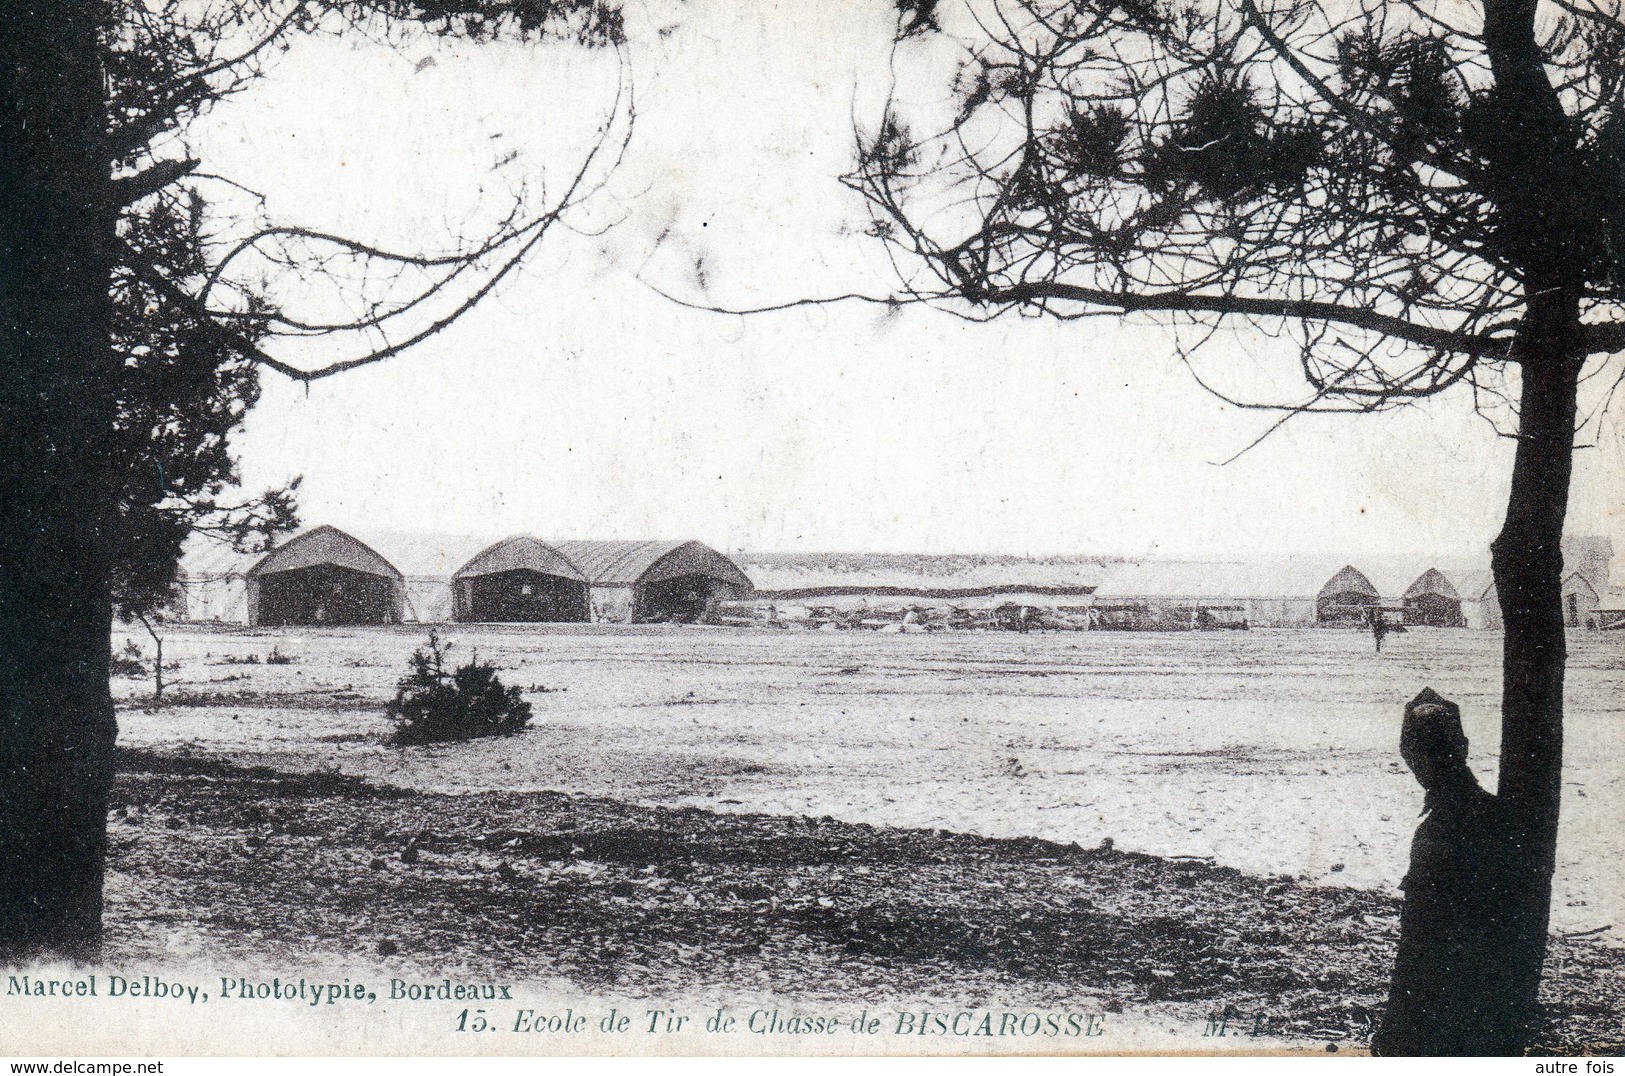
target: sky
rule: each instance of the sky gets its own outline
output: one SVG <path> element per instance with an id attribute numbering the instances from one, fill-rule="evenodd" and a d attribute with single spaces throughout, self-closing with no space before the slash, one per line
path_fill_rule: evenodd
<path id="1" fill-rule="evenodd" d="M 864 206 L 837 178 L 852 165 L 854 122 L 871 124 L 889 90 L 926 107 L 943 102 L 957 54 L 945 40 L 912 68 L 937 75 L 893 86 L 890 10 L 881 0 L 769 5 L 749 0 L 643 0 L 628 6 L 629 43 L 620 55 L 561 45 L 301 40 L 253 90 L 219 107 L 193 134 L 208 168 L 262 193 L 265 216 L 415 249 L 443 249 L 453 233 L 477 231 L 516 186 L 554 192 L 584 151 L 625 75 L 637 110 L 624 160 L 596 197 L 472 314 L 407 354 L 304 387 L 272 373 L 239 441 L 245 484 L 258 488 L 300 475 L 303 520 L 356 529 L 611 538 L 694 537 L 723 550 L 957 552 L 1192 557 L 1292 555 L 1480 555 L 1503 516 L 1512 447 L 1457 393 L 1380 417 L 1303 416 L 1227 464 L 1274 420 L 1210 397 L 1179 362 L 1167 327 L 1108 318 L 1064 324 L 1013 315 L 976 325 L 937 311 L 853 303 L 739 317 L 682 307 L 665 295 L 736 309 L 853 291 L 885 295 L 897 282 L 883 245 L 863 234 Z M 1625 551 L 1625 425 L 1612 418 L 1578 456 L 1571 533 L 1609 533 Z M 1220 332 L 1198 355 L 1203 374 L 1233 387 L 1294 392 L 1295 349 L 1254 329 Z M 283 348 L 278 355 L 301 363 L 321 356 Z"/>

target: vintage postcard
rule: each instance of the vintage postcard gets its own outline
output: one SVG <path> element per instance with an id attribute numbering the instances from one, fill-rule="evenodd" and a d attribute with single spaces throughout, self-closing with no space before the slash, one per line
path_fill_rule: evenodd
<path id="1" fill-rule="evenodd" d="M 18 1058 L 129 1055 L 1613 1055 L 1624 1046 L 1625 432 L 1616 398 L 1625 333 L 1625 16 L 1604 2 L 1195 0 L 365 0 L 59 0 L 0 13 L 5 75 L 3 693 L 0 889 L 0 1052 Z"/>

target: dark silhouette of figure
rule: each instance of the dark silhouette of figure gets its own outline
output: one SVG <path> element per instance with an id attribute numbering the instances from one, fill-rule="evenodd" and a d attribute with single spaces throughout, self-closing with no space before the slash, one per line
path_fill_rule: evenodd
<path id="1" fill-rule="evenodd" d="M 1376 608 L 1369 608 L 1368 616 L 1375 643 L 1375 648 L 1377 653 L 1381 652 L 1383 641 L 1388 632 L 1389 627 L 1381 610 Z"/>
<path id="2" fill-rule="evenodd" d="M 1481 787 L 1467 765 L 1468 745 L 1457 706 L 1427 687 L 1406 706 L 1400 745 L 1400 754 L 1426 792 L 1424 813 L 1413 840 L 1409 870 L 1401 885 L 1405 895 L 1399 944 L 1386 1014 L 1372 1042 L 1373 1053 L 1382 1056 L 1501 1056 L 1522 1054 L 1534 1014 L 1519 1011 L 1509 951 L 1524 940 L 1528 918 L 1512 901 L 1516 846 L 1503 805 Z"/>

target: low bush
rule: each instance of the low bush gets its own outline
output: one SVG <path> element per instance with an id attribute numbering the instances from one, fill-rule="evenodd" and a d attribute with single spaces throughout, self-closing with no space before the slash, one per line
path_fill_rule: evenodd
<path id="1" fill-rule="evenodd" d="M 265 665 L 286 665 L 295 663 L 296 658 L 291 655 L 283 654 L 277 646 L 273 646 L 272 651 L 265 657 Z"/>
<path id="2" fill-rule="evenodd" d="M 409 662 L 412 671 L 398 683 L 397 696 L 386 706 L 386 713 L 395 723 L 394 743 L 404 745 L 463 741 L 480 737 L 513 735 L 523 729 L 531 718 L 531 705 L 523 699 L 520 687 L 504 687 L 494 666 L 473 660 L 448 672 L 446 655 L 453 645 L 441 641 L 436 632 L 431 631 L 427 647 L 415 650 Z"/>
<path id="3" fill-rule="evenodd" d="M 144 661 L 143 650 L 132 640 L 127 642 L 122 651 L 113 655 L 110 660 L 109 672 L 112 677 L 121 678 L 142 678 L 149 674 Z"/>

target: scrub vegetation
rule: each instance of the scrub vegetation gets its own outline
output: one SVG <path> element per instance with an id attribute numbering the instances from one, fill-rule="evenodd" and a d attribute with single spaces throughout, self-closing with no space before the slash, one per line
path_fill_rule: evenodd
<path id="1" fill-rule="evenodd" d="M 512 735 L 525 728 L 531 718 L 531 705 L 523 699 L 521 687 L 503 685 L 493 665 L 479 663 L 477 653 L 471 661 L 448 671 L 446 657 L 453 644 L 440 639 L 438 633 L 431 630 L 426 648 L 416 649 L 409 660 L 411 672 L 399 682 L 396 696 L 388 705 L 385 712 L 397 725 L 394 742 L 402 746 L 462 741 L 483 737 Z"/>

